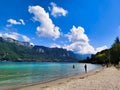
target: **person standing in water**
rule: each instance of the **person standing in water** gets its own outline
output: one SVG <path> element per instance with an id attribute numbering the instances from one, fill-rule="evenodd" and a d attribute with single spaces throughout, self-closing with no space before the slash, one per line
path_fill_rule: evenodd
<path id="1" fill-rule="evenodd" d="M 73 65 L 73 70 L 75 67 L 75 65 Z"/>
<path id="2" fill-rule="evenodd" d="M 84 65 L 85 73 L 87 73 L 87 65 L 86 64 Z"/>

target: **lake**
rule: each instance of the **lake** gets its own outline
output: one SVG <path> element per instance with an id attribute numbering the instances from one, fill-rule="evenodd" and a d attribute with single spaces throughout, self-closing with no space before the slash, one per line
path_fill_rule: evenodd
<path id="1" fill-rule="evenodd" d="M 37 62 L 28 62 L 30 63 L 26 62 L 0 62 L 0 90 L 8 89 L 8 88 L 12 87 L 16 87 L 16 86 L 18 87 L 23 85 L 27 85 L 40 82 L 43 83 L 41 82 L 46 82 L 52 80 L 64 77 L 73 75 L 77 74 L 84 73 L 84 67 L 85 63 L 45 63 L 41 62 L 43 63 Z M 91 64 L 87 64 L 88 70 L 89 71 L 97 69 L 102 67 L 101 65 Z M 73 64 L 76 67 L 74 68 L 73 69 Z"/>

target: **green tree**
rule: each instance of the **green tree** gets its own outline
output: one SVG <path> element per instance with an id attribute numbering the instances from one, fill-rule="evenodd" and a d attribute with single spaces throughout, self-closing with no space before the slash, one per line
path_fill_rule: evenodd
<path id="1" fill-rule="evenodd" d="M 114 64 L 118 64 L 120 60 L 120 41 L 118 37 L 115 39 L 115 41 L 112 46 L 111 49 L 111 62 Z"/>

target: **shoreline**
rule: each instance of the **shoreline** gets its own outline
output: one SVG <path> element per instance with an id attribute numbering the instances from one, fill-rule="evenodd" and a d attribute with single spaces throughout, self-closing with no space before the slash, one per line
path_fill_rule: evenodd
<path id="1" fill-rule="evenodd" d="M 26 89 L 28 88 L 32 87 L 30 88 L 38 86 L 40 88 L 38 89 L 34 89 L 37 90 L 43 90 L 49 87 L 60 85 L 64 83 L 65 82 L 69 82 L 75 79 L 79 79 L 78 78 L 82 79 L 95 74 L 103 70 L 104 69 L 106 68 L 104 67 L 99 68 L 94 70 L 92 70 L 86 73 L 85 72 L 83 73 L 78 73 L 74 75 L 65 76 L 60 78 L 53 79 L 48 81 L 35 83 L 30 84 L 26 85 L 22 85 L 17 87 L 12 87 L 8 89 L 4 89 L 7 90 L 35 90 L 33 89 Z"/>

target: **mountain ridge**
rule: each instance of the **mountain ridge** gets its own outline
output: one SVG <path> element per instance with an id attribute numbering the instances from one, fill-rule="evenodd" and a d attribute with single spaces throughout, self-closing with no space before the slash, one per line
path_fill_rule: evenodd
<path id="1" fill-rule="evenodd" d="M 77 62 L 77 60 L 74 56 L 74 53 L 70 51 L 65 50 L 67 49 L 59 48 L 51 48 L 43 46 L 33 45 L 32 45 L 28 42 L 24 42 L 16 40 L 9 38 L 4 38 L 0 37 L 0 61 L 17 61 L 21 62 L 25 61 L 30 62 L 34 61 L 35 62 Z"/>

